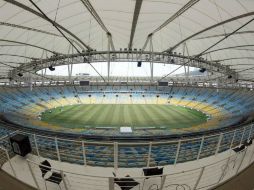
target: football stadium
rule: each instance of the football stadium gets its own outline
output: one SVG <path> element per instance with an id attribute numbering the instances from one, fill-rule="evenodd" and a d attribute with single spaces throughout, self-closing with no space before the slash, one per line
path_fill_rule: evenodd
<path id="1" fill-rule="evenodd" d="M 253 176 L 254 148 L 252 142 L 254 135 L 254 35 L 254 1 L 248 0 L 114 0 L 27 0 L 0 0 L 0 157 L 0 189 L 77 190 L 178 190 L 219 189 L 254 190 Z"/>

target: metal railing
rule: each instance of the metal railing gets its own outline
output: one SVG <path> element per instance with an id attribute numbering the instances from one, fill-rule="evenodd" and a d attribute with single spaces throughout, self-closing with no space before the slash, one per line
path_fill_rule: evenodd
<path id="1" fill-rule="evenodd" d="M 163 175 L 153 176 L 119 176 L 115 177 L 111 176 L 87 175 L 81 172 L 72 172 L 54 167 L 49 168 L 50 172 L 60 174 L 53 179 L 53 183 L 43 178 L 40 168 L 41 163 L 26 159 L 27 164 L 25 169 L 29 178 L 33 180 L 23 181 L 35 187 L 39 190 L 50 189 L 54 189 L 57 187 L 51 188 L 49 184 L 54 185 L 54 179 L 56 181 L 60 180 L 61 189 L 70 190 L 79 190 L 83 189 L 92 190 L 106 189 L 111 190 L 117 190 L 122 188 L 120 187 L 130 187 L 134 190 L 140 189 L 145 190 L 174 190 L 181 189 L 186 190 L 209 189 L 233 177 L 254 162 L 254 147 L 253 145 L 246 148 L 240 152 L 231 154 L 227 157 L 213 163 L 208 164 L 204 166 L 178 172 L 170 173 L 164 173 Z M 18 169 L 12 166 L 12 160 L 8 159 L 8 163 L 12 169 L 10 174 L 19 179 L 21 179 L 21 171 L 15 171 Z M 8 151 L 5 149 L 6 157 L 8 157 Z M 135 183 L 125 183 L 131 180 Z"/>
<path id="2" fill-rule="evenodd" d="M 13 173 L 10 173 L 12 176 L 17 177 L 16 173 L 11 160 L 8 150 L 0 146 L 0 168 L 2 168 L 2 166 L 6 163 L 8 163 L 11 169 L 11 172 Z"/>
<path id="3" fill-rule="evenodd" d="M 33 154 L 42 157 L 65 162 L 88 166 L 98 166 L 120 168 L 136 168 L 171 165 L 184 162 L 196 160 L 218 154 L 225 151 L 242 144 L 246 141 L 254 137 L 254 129 L 253 124 L 249 124 L 249 125 L 239 128 L 227 132 L 193 138 L 179 139 L 180 140 L 157 142 L 139 142 L 135 143 L 115 142 L 97 142 L 73 140 L 39 135 L 29 133 L 22 131 L 15 132 L 11 134 L 22 133 L 29 136 Z M 11 155 L 11 149 L 8 135 L 0 140 L 0 146 L 4 147 Z"/>

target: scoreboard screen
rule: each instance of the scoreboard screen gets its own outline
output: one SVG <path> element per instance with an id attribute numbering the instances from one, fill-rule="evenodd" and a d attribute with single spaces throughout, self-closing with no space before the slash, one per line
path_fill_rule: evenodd
<path id="1" fill-rule="evenodd" d="M 89 86 L 90 85 L 90 81 L 80 81 L 80 86 Z"/>
<path id="2" fill-rule="evenodd" d="M 168 86 L 168 82 L 158 82 L 158 86 Z"/>

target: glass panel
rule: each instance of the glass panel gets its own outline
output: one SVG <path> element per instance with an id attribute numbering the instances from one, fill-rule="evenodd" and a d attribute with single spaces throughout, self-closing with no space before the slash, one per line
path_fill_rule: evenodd
<path id="1" fill-rule="evenodd" d="M 218 136 L 206 137 L 205 137 L 203 145 L 200 156 L 200 158 L 208 157 L 209 156 L 214 155 L 216 150 L 219 138 L 219 134 Z"/>
<path id="2" fill-rule="evenodd" d="M 84 145 L 86 154 L 86 159 L 87 165 L 96 166 L 113 167 L 114 165 L 114 148 L 113 144 L 111 145 L 102 145 L 90 143 Z"/>
<path id="3" fill-rule="evenodd" d="M 173 142 L 172 143 L 164 144 L 160 144 L 154 145 L 153 144 L 151 153 L 150 166 L 164 165 L 173 164 L 174 164 L 175 159 L 177 150 L 178 142 Z"/>
<path id="4" fill-rule="evenodd" d="M 149 144 L 145 145 L 118 145 L 119 152 L 118 159 L 119 167 L 146 167 L 147 165 L 149 149 Z"/>
<path id="5" fill-rule="evenodd" d="M 58 139 L 58 147 L 60 155 L 61 161 L 66 162 L 78 164 L 83 165 L 84 163 L 83 153 L 82 144 L 81 142 L 71 141 L 64 140 L 62 139 Z"/>
<path id="6" fill-rule="evenodd" d="M 223 135 L 219 149 L 219 153 L 227 150 L 230 148 L 232 140 L 234 135 L 234 131 L 232 132 L 231 132 L 223 134 Z"/>
<path id="7" fill-rule="evenodd" d="M 201 145 L 202 138 L 198 139 L 195 139 L 186 141 L 182 141 L 177 161 L 177 163 L 180 163 L 188 161 L 195 160 L 197 159 L 198 154 L 200 147 L 200 143 Z"/>
<path id="8" fill-rule="evenodd" d="M 56 160 L 58 160 L 56 149 L 55 143 L 55 139 L 51 138 L 47 138 L 42 136 L 36 136 L 38 147 L 39 152 L 40 156 L 45 157 L 43 158 L 48 158 Z"/>

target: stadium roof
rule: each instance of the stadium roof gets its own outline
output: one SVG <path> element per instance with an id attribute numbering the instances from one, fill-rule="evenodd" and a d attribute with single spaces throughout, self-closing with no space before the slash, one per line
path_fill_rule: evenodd
<path id="1" fill-rule="evenodd" d="M 148 40 L 152 38 L 153 51 L 160 52 L 178 52 L 190 56 L 198 55 L 209 60 L 215 60 L 233 69 L 239 73 L 239 78 L 249 80 L 254 80 L 254 0 L 136 0 L 24 0 L 16 1 L 14 0 L 0 0 L 0 78 L 8 77 L 8 72 L 16 67 L 33 60 L 49 57 L 55 54 L 66 54 L 70 53 L 70 43 L 74 53 L 84 50 L 91 49 L 95 49 L 98 51 L 106 51 L 110 43 L 111 49 L 130 48 L 142 49 L 146 45 L 149 50 Z"/>

